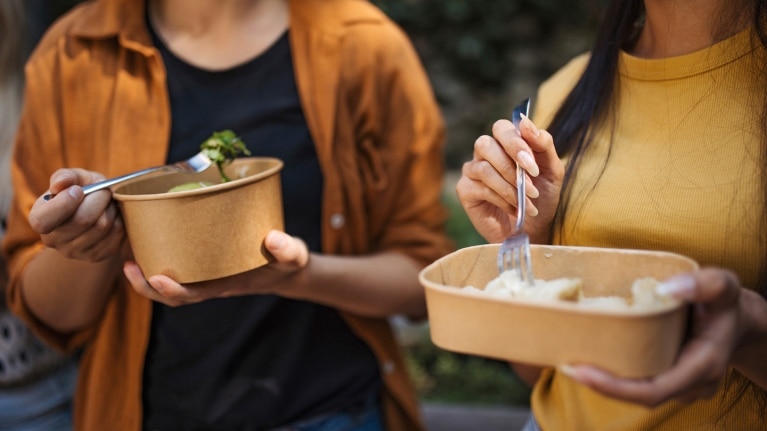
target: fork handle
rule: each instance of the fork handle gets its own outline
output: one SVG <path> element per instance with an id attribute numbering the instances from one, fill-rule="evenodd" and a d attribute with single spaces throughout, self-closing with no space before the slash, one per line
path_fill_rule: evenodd
<path id="1" fill-rule="evenodd" d="M 158 166 L 144 169 L 109 179 L 104 180 L 84 186 L 83 191 L 84 195 L 100 190 L 104 189 L 131 179 L 147 174 L 163 169 L 166 166 Z"/>
<path id="2" fill-rule="evenodd" d="M 166 166 L 159 166 L 155 167 L 151 167 L 116 177 L 89 184 L 82 187 L 84 195 L 87 195 L 93 192 L 104 189 L 128 180 L 163 169 Z M 51 194 L 47 194 L 43 197 L 45 201 L 49 200 L 55 195 Z"/>
<path id="3" fill-rule="evenodd" d="M 515 231 L 517 233 L 522 231 L 525 217 L 526 195 L 525 186 L 525 170 L 517 163 L 516 169 L 517 189 L 517 217 Z"/>

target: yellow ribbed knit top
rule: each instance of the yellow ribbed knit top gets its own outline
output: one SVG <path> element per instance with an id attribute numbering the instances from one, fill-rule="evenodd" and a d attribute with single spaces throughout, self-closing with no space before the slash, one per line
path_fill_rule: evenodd
<path id="1" fill-rule="evenodd" d="M 616 129 L 610 146 L 610 130 L 601 131 L 579 167 L 565 223 L 556 230 L 555 244 L 664 250 L 689 255 L 703 266 L 714 265 L 735 270 L 745 287 L 754 286 L 764 251 L 760 231 L 766 224 L 762 194 L 761 169 L 760 115 L 765 94 L 765 77 L 755 65 L 764 61 L 764 53 L 748 30 L 703 50 L 674 58 L 646 60 L 621 52 L 619 63 L 619 88 L 615 113 Z M 605 398 L 551 369 L 545 371 L 533 391 L 532 408 L 543 430 L 767 430 L 757 411 L 753 396 L 740 396 L 729 411 L 722 408 L 729 398 L 722 389 L 714 398 L 684 406 L 672 402 L 650 409 Z M 588 55 L 582 55 L 572 61 L 541 86 L 534 115 L 537 124 L 545 127 L 586 66 Z"/>

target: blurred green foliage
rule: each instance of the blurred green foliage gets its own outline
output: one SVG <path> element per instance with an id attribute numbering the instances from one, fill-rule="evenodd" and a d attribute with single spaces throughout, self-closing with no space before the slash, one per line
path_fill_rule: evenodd
<path id="1" fill-rule="evenodd" d="M 379 7 L 408 33 L 422 56 L 426 59 L 427 69 L 432 58 L 440 58 L 446 62 L 451 72 L 460 76 L 464 82 L 470 82 L 477 86 L 493 86 L 497 88 L 505 84 L 514 73 L 515 59 L 510 53 L 518 49 L 534 47 L 544 47 L 558 34 L 582 28 L 593 28 L 599 16 L 604 0 L 582 0 L 573 2 L 557 0 L 490 0 L 478 1 L 456 0 L 372 0 Z M 547 76 L 552 70 L 544 65 L 540 73 Z"/>
<path id="2" fill-rule="evenodd" d="M 506 362 L 480 357 L 449 352 L 436 347 L 429 339 L 417 344 L 406 347 L 406 358 L 409 370 L 417 391 L 421 400 L 429 402 L 481 405 L 506 405 L 529 406 L 530 389 L 519 379 Z"/>

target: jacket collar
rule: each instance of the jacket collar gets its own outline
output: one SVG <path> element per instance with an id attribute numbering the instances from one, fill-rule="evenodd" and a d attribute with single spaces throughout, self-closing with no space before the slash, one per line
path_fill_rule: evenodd
<path id="1" fill-rule="evenodd" d="M 291 25 L 296 24 L 322 32 L 339 33 L 345 31 L 348 26 L 361 23 L 368 23 L 383 22 L 385 15 L 376 8 L 371 7 L 369 0 L 289 0 L 291 11 Z M 329 7 L 331 3 L 336 7 Z"/>
<path id="2" fill-rule="evenodd" d="M 86 8 L 80 20 L 76 21 L 72 28 L 72 35 L 80 37 L 94 39 L 102 39 L 119 36 L 125 39 L 131 40 L 145 44 L 152 44 L 146 29 L 145 16 L 146 0 L 98 0 L 90 7 Z"/>
<path id="3" fill-rule="evenodd" d="M 290 0 L 290 31 L 297 83 L 300 91 L 305 114 L 314 140 L 317 145 L 319 159 L 327 166 L 332 165 L 332 143 L 334 139 L 335 118 L 337 114 L 336 104 L 340 76 L 341 46 L 344 36 L 351 26 L 363 23 L 381 23 L 386 19 L 383 13 L 370 5 L 368 0 Z M 317 77 L 322 77 L 322 82 L 317 82 Z"/>

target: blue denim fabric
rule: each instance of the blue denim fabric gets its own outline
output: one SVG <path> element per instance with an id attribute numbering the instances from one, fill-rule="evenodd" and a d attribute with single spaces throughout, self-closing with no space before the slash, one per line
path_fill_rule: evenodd
<path id="1" fill-rule="evenodd" d="M 531 412 L 529 417 L 527 421 L 523 427 L 520 431 L 541 431 L 539 426 L 532 412 Z"/>
<path id="2" fill-rule="evenodd" d="M 359 409 L 353 411 L 341 412 L 320 417 L 273 430 L 271 431 L 384 431 L 379 403 L 376 398 L 375 402 L 372 400 Z"/>
<path id="3" fill-rule="evenodd" d="M 73 361 L 54 372 L 30 384 L 5 388 L 0 388 L 0 430 L 7 431 L 72 431 L 72 423 L 71 402 L 76 382 L 77 368 Z"/>

